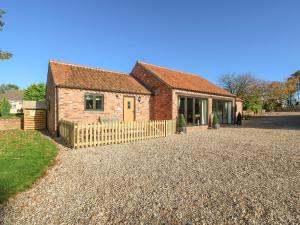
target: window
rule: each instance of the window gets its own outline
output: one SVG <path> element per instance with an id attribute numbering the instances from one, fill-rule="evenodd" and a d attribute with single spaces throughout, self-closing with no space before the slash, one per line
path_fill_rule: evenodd
<path id="1" fill-rule="evenodd" d="M 219 100 L 214 100 L 214 98 L 212 103 L 213 105 L 213 113 L 214 113 L 218 116 L 219 122 L 219 123 L 226 124 L 231 124 L 232 122 L 232 103 L 231 101 Z"/>
<path id="2" fill-rule="evenodd" d="M 103 96 L 95 96 L 95 109 L 98 110 L 103 110 Z"/>
<path id="3" fill-rule="evenodd" d="M 127 107 L 129 110 L 131 107 L 131 102 L 129 101 L 126 103 L 128 104 Z"/>
<path id="4" fill-rule="evenodd" d="M 207 112 L 208 108 L 207 99 L 205 99 L 194 97 L 180 96 L 178 99 L 178 105 L 179 103 L 178 110 L 178 114 L 183 114 L 185 117 L 187 123 L 189 124 L 200 125 L 204 125 L 208 123 Z"/>
<path id="5" fill-rule="evenodd" d="M 10 101 L 11 107 L 12 109 L 16 109 L 17 105 L 16 107 L 16 101 Z"/>
<path id="6" fill-rule="evenodd" d="M 85 97 L 85 110 L 90 111 L 103 111 L 104 109 L 104 99 L 103 95 L 93 94 L 86 94 Z"/>

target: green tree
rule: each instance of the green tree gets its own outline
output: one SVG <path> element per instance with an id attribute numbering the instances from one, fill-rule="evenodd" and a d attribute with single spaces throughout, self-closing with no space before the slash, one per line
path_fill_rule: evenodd
<path id="1" fill-rule="evenodd" d="M 6 91 L 13 90 L 18 90 L 20 89 L 19 86 L 18 86 L 14 84 L 1 84 L 0 87 L 0 93 L 5 93 Z"/>
<path id="2" fill-rule="evenodd" d="M 8 52 L 4 52 L 0 50 L 0 60 L 8 59 L 12 57 L 13 56 L 12 54 Z M 1 20 L 2 18 L 2 17 L 5 13 L 6 12 L 0 9 L 0 31 L 2 31 L 2 27 L 6 24 Z"/>
<path id="3" fill-rule="evenodd" d="M 24 100 L 35 101 L 44 101 L 45 99 L 45 97 L 46 87 L 44 83 L 36 83 L 38 84 L 33 84 L 28 87 L 24 92 Z"/>
<path id="4" fill-rule="evenodd" d="M 1 101 L 0 106 L 0 113 L 2 117 L 5 117 L 9 115 L 10 114 L 10 110 L 11 106 L 7 99 L 5 98 Z"/>

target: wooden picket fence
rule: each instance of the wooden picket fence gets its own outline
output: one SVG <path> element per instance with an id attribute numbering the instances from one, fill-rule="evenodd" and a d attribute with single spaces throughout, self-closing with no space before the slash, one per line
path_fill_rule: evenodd
<path id="1" fill-rule="evenodd" d="M 151 139 L 155 138 L 166 137 L 176 132 L 176 120 L 147 121 L 119 122 L 95 123 L 76 123 L 68 121 L 61 120 L 59 124 L 59 128 L 60 136 L 65 140 L 69 147 L 76 148 L 88 147 L 131 142 Z"/>

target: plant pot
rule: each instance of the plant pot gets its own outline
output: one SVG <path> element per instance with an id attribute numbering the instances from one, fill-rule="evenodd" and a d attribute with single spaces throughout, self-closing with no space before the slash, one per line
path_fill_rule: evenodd
<path id="1" fill-rule="evenodd" d="M 214 124 L 213 127 L 215 129 L 219 129 L 220 128 L 220 124 Z"/>
<path id="2" fill-rule="evenodd" d="M 183 133 L 187 133 L 186 127 L 178 127 L 178 131 Z"/>

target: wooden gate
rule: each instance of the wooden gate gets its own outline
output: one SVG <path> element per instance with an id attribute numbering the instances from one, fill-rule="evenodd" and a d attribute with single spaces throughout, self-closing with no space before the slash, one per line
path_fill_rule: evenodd
<path id="1" fill-rule="evenodd" d="M 25 101 L 23 102 L 24 118 L 24 130 L 41 130 L 46 129 L 46 112 L 45 105 L 43 102 Z"/>

